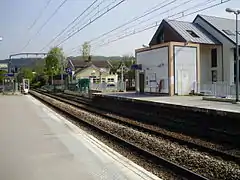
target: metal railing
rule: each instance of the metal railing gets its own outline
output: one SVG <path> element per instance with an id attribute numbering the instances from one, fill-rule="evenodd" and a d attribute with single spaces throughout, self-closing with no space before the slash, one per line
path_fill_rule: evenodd
<path id="1" fill-rule="evenodd" d="M 217 97 L 224 98 L 235 98 L 236 96 L 236 85 L 234 84 L 230 84 L 227 82 L 216 82 L 212 83 L 198 83 L 197 88 L 197 92 L 202 94 L 204 95 Z"/>
<path id="2" fill-rule="evenodd" d="M 90 83 L 90 89 L 93 90 L 97 90 L 103 92 L 113 92 L 122 91 L 126 91 L 126 82 L 119 82 L 115 83 Z"/>

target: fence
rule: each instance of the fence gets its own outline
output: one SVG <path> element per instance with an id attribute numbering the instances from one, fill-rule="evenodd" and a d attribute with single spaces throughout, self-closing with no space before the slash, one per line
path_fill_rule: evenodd
<path id="1" fill-rule="evenodd" d="M 13 78 L 3 78 L 5 79 L 1 82 L 0 87 L 0 92 L 9 92 L 14 93 L 17 89 L 18 91 L 18 87 L 17 87 Z"/>
<path id="2" fill-rule="evenodd" d="M 112 84 L 102 83 L 97 84 L 95 83 L 90 83 L 90 88 L 91 90 L 95 90 L 103 92 L 111 92 L 126 91 L 126 82 L 119 82 L 115 83 L 110 83 Z"/>
<path id="3" fill-rule="evenodd" d="M 197 87 L 198 87 L 197 92 L 205 95 L 218 97 L 225 98 L 235 98 L 236 96 L 236 85 L 234 84 L 230 85 L 229 83 L 225 82 L 216 82 L 214 83 L 207 83 L 201 84 L 199 83 Z"/>

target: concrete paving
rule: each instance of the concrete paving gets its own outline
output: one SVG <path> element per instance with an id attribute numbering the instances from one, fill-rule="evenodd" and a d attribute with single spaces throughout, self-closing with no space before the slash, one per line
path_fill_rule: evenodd
<path id="1" fill-rule="evenodd" d="M 0 96 L 0 179 L 3 180 L 88 180 L 117 180 L 132 179 L 137 180 L 160 179 L 153 175 L 124 157 L 112 150 L 92 136 L 81 130 L 61 116 L 57 114 L 34 98 L 28 95 L 24 96 Z"/>
<path id="2" fill-rule="evenodd" d="M 228 102 L 224 102 L 208 101 L 202 100 L 203 96 L 171 96 L 173 97 L 165 96 L 158 96 L 143 94 L 139 94 L 133 92 L 125 93 L 111 93 L 101 94 L 105 96 L 110 96 L 123 98 L 127 98 L 145 101 L 156 102 L 168 104 L 172 104 L 184 106 L 195 107 L 207 109 L 211 109 L 221 111 L 240 113 L 240 104 L 233 104 Z M 97 93 L 95 94 L 99 94 L 101 93 Z"/>

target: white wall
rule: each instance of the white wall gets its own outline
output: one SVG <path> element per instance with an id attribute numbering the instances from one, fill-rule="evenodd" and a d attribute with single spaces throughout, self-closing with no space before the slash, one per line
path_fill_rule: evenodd
<path id="1" fill-rule="evenodd" d="M 102 74 L 98 68 L 91 67 L 91 66 L 83 70 L 75 75 L 77 80 L 78 79 L 89 78 L 89 76 L 96 76 L 96 78 L 94 78 L 95 79 L 99 79 L 100 82 L 100 76 L 102 78 L 102 82 L 105 81 L 103 82 L 112 83 L 110 82 L 115 83 L 119 82 L 118 81 L 118 75 L 116 74 L 111 74 L 107 72 L 102 72 Z M 91 79 L 90 77 L 90 81 L 93 82 L 93 79 L 92 77 Z M 112 81 L 108 81 L 109 78 Z"/>
<path id="2" fill-rule="evenodd" d="M 117 83 L 118 81 L 118 75 L 116 74 L 106 74 L 108 73 L 102 75 L 102 83 L 103 81 L 108 83 L 111 82 Z"/>
<path id="3" fill-rule="evenodd" d="M 198 18 L 194 21 L 197 23 L 201 26 L 217 39 L 219 41 L 223 44 L 223 66 L 224 76 L 223 81 L 228 82 L 230 85 L 233 81 L 234 83 L 234 57 L 232 48 L 234 48 L 234 44 L 232 43 L 225 37 L 224 36 L 209 25 L 200 18 Z"/>
<path id="4" fill-rule="evenodd" d="M 223 46 L 223 52 L 224 56 L 223 54 L 224 60 L 224 81 L 228 82 L 230 84 L 234 84 L 234 52 L 232 48 L 231 50 L 229 46 Z"/>
<path id="5" fill-rule="evenodd" d="M 203 84 L 207 84 L 212 83 L 212 75 L 211 71 L 213 70 L 217 70 L 217 81 L 223 81 L 222 72 L 222 47 L 220 46 L 200 45 L 200 83 Z M 217 67 L 211 67 L 211 51 L 213 48 L 217 48 Z"/>
<path id="6" fill-rule="evenodd" d="M 193 89 L 196 90 L 197 76 L 197 66 L 196 68 L 197 62 L 197 48 L 193 47 L 186 47 L 174 46 L 174 63 L 175 69 L 174 73 L 175 85 L 175 93 L 179 95 L 188 95 Z"/>
<path id="7" fill-rule="evenodd" d="M 210 69 L 211 65 L 211 49 L 205 46 L 200 45 L 200 84 L 203 84 L 211 82 L 211 67 Z"/>
<path id="8" fill-rule="evenodd" d="M 144 71 L 145 75 L 145 92 L 158 92 L 158 85 L 159 83 L 163 78 L 164 82 L 164 86 L 162 90 L 161 89 L 161 93 L 167 93 L 169 92 L 168 83 L 168 47 L 163 47 L 158 49 L 150 50 L 151 51 L 138 52 L 136 55 L 137 60 L 137 64 L 142 64 L 142 70 Z M 138 72 L 136 76 L 137 80 L 136 83 L 137 87 L 136 90 L 139 91 L 139 79 Z"/>

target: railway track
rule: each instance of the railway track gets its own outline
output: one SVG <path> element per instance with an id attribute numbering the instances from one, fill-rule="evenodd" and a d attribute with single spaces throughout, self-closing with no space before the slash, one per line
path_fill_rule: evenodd
<path id="1" fill-rule="evenodd" d="M 106 118 L 110 119 L 115 122 L 130 126 L 134 128 L 143 132 L 147 132 L 147 133 L 162 137 L 171 141 L 179 143 L 179 144 L 188 146 L 188 147 L 193 149 L 197 149 L 200 151 L 205 152 L 212 155 L 213 156 L 221 157 L 223 159 L 227 161 L 233 161 L 239 164 L 240 164 L 240 156 L 221 151 L 217 149 L 211 148 L 209 147 L 209 143 L 203 144 L 204 143 L 199 144 L 193 140 L 190 140 L 182 139 L 182 135 L 178 136 L 172 136 L 172 134 L 164 133 L 158 130 L 160 129 L 151 125 L 144 124 L 132 119 L 127 118 L 116 115 L 110 113 L 105 110 L 100 110 L 92 104 L 90 99 L 62 93 L 58 93 L 57 96 L 52 94 L 45 94 L 51 97 L 55 98 L 61 101 L 90 112 L 98 115 L 104 118 Z M 42 93 L 41 91 L 38 92 Z"/>
<path id="2" fill-rule="evenodd" d="M 68 110 L 57 105 L 53 103 L 52 99 L 59 101 L 68 105 L 70 101 L 68 100 L 38 91 L 37 93 L 31 91 L 30 94 L 50 105 L 73 117 L 78 119 L 78 120 L 82 121 L 88 125 L 92 128 L 106 135 L 123 146 L 144 156 L 147 160 L 164 167 L 170 170 L 180 177 L 183 177 L 180 179 L 188 179 L 201 180 L 205 180 L 209 179 L 188 169 L 184 167 L 170 161 L 153 153 L 148 151 L 141 147 L 125 139 L 105 130 L 94 124 L 88 121 L 83 119 L 76 115 L 72 113 Z M 76 108 L 77 106 L 70 104 Z"/>

